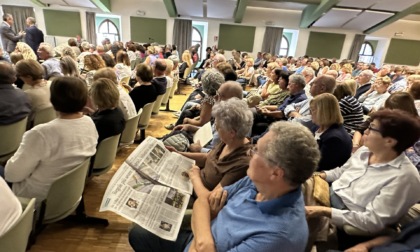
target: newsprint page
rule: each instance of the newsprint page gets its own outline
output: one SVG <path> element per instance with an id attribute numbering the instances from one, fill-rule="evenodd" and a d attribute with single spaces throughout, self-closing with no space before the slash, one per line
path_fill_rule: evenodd
<path id="1" fill-rule="evenodd" d="M 193 188 L 192 184 L 188 177 L 188 172 L 196 162 L 177 153 L 172 153 L 166 149 L 162 142 L 152 137 L 148 137 L 137 147 L 121 166 L 110 181 L 101 203 L 100 211 L 112 211 L 136 223 L 147 230 L 164 239 L 175 241 L 177 237 Z"/>

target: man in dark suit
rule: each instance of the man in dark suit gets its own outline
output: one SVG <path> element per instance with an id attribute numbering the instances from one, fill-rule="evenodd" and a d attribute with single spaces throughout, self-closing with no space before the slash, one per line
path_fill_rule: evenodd
<path id="1" fill-rule="evenodd" d="M 13 20 L 13 16 L 7 13 L 3 15 L 3 21 L 0 26 L 0 32 L 3 48 L 6 52 L 10 53 L 14 51 L 16 46 L 16 43 L 23 37 L 25 33 L 22 31 L 17 34 L 12 30 Z"/>
<path id="2" fill-rule="evenodd" d="M 25 31 L 26 33 L 25 37 L 25 41 L 32 49 L 35 53 L 36 54 L 38 48 L 40 44 L 40 43 L 44 42 L 44 36 L 43 32 L 35 26 L 36 21 L 34 17 L 29 17 L 26 19 L 26 23 L 28 27 Z"/>

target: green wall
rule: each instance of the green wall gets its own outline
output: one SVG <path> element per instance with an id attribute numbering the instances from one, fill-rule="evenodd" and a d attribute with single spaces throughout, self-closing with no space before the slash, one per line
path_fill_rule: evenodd
<path id="1" fill-rule="evenodd" d="M 236 49 L 240 51 L 251 52 L 253 51 L 254 40 L 255 34 L 255 27 L 251 26 L 230 25 L 224 24 L 220 24 L 219 29 L 219 38 L 218 47 L 219 49 L 230 50 Z"/>
<path id="2" fill-rule="evenodd" d="M 317 32 L 313 32 L 311 31 L 309 36 L 307 49 L 305 54 L 311 57 L 332 58 L 341 58 L 341 53 L 346 35 L 344 34 L 327 33 Z"/>
<path id="3" fill-rule="evenodd" d="M 293 33 L 288 32 L 284 32 L 283 34 L 287 39 L 289 43 L 289 47 L 290 47 L 290 43 L 291 43 L 293 37 Z"/>
<path id="4" fill-rule="evenodd" d="M 81 22 L 80 12 L 62 11 L 45 9 L 43 10 L 46 29 L 46 34 L 52 36 L 76 37 L 76 35 L 82 35 Z"/>
<path id="5" fill-rule="evenodd" d="M 104 20 L 108 19 L 112 21 L 116 26 L 117 27 L 120 34 L 120 38 L 122 35 L 120 29 L 120 19 L 118 18 L 102 17 L 101 15 L 100 17 L 96 16 L 95 19 L 95 28 L 97 33 L 99 26 Z"/>
<path id="6" fill-rule="evenodd" d="M 384 63 L 399 64 L 415 66 L 419 65 L 420 59 L 420 50 L 417 49 L 420 48 L 420 41 L 413 40 L 395 39 L 391 39 L 390 45 L 387 52 Z"/>
<path id="7" fill-rule="evenodd" d="M 156 42 L 160 44 L 166 44 L 166 19 L 145 18 L 137 17 L 130 17 L 130 22 L 131 40 L 135 42 L 147 43 L 151 43 Z"/>

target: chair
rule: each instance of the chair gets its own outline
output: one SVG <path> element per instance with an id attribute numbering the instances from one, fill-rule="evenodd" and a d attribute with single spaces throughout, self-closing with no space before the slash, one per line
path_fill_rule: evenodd
<path id="1" fill-rule="evenodd" d="M 93 164 L 91 170 L 91 175 L 97 176 L 105 173 L 112 168 L 116 155 L 118 147 L 121 134 L 119 134 L 107 138 L 101 141 L 97 147 L 97 151 L 94 157 L 92 162 Z"/>
<path id="2" fill-rule="evenodd" d="M 159 111 L 161 104 L 162 100 L 164 96 L 168 90 L 167 88 L 165 92 L 165 93 L 161 95 L 157 96 L 156 101 L 155 99 L 154 105 L 152 109 L 152 115 L 156 115 L 160 112 Z"/>
<path id="3" fill-rule="evenodd" d="M 0 238 L 0 251 L 25 252 L 27 247 L 30 234 L 32 230 L 33 224 L 35 204 L 35 198 L 30 199 L 18 198 L 22 205 L 23 212 L 15 224 L 4 234 Z"/>
<path id="4" fill-rule="evenodd" d="M 170 94 L 172 87 L 167 87 L 166 91 L 163 97 L 161 102 L 161 106 L 166 106 L 167 102 L 168 104 Z"/>
<path id="5" fill-rule="evenodd" d="M 48 122 L 53 120 L 58 117 L 57 116 L 56 112 L 54 108 L 55 107 L 49 107 L 45 108 L 36 112 L 35 113 L 34 119 L 33 122 L 33 127 L 39 124 L 47 123 Z"/>
<path id="6" fill-rule="evenodd" d="M 129 145 L 133 143 L 136 135 L 139 120 L 142 113 L 142 109 L 141 108 L 136 116 L 131 118 L 126 121 L 125 127 L 121 135 L 120 145 Z"/>
<path id="7" fill-rule="evenodd" d="M 25 118 L 15 123 L 8 125 L 4 125 L 0 126 L 0 163 L 8 160 L 14 153 L 19 147 L 22 140 L 22 137 L 26 130 L 27 122 L 27 116 Z"/>
<path id="8" fill-rule="evenodd" d="M 153 106 L 156 101 L 155 102 L 147 103 L 147 104 L 143 106 L 143 111 L 140 117 L 139 121 L 138 126 L 140 130 L 140 142 L 144 140 L 145 138 L 145 131 L 147 127 L 148 127 L 152 112 Z"/>
<path id="9" fill-rule="evenodd" d="M 86 177 L 88 172 L 90 161 L 89 157 L 75 168 L 57 178 L 52 184 L 49 190 L 46 200 L 42 204 L 41 208 L 40 223 L 45 224 L 56 222 L 65 218 L 75 211 L 82 199 L 82 195 L 84 190 Z"/>

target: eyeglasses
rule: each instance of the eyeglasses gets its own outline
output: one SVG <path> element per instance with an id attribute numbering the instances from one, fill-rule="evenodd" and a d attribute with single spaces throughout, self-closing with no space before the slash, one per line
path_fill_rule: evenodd
<path id="1" fill-rule="evenodd" d="M 368 125 L 370 126 L 367 128 L 370 132 L 371 131 L 377 132 L 381 134 L 381 131 L 378 129 L 372 127 L 372 125 Z"/>
<path id="2" fill-rule="evenodd" d="M 277 165 L 277 161 L 276 163 L 275 161 L 265 157 L 265 156 L 259 154 L 258 149 L 256 145 L 253 146 L 253 147 L 249 149 L 247 154 L 249 157 L 253 157 L 254 155 L 258 155 L 262 157 L 264 159 L 268 161 L 274 165 Z"/>

